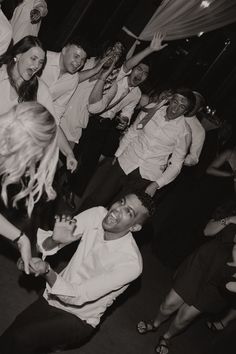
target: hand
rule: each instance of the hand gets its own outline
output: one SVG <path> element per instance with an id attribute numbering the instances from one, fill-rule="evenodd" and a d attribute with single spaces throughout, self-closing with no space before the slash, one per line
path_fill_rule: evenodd
<path id="1" fill-rule="evenodd" d="M 26 235 L 22 235 L 17 243 L 19 250 L 20 251 L 23 263 L 23 269 L 21 270 L 24 270 L 26 274 L 30 274 L 29 268 L 29 264 L 31 257 L 31 245 L 29 239 Z"/>
<path id="2" fill-rule="evenodd" d="M 30 20 L 32 24 L 34 24 L 38 23 L 41 19 L 41 14 L 39 10 L 37 9 L 33 9 L 32 11 L 31 9 L 30 16 Z"/>
<path id="3" fill-rule="evenodd" d="M 110 57 L 106 57 L 100 60 L 99 64 L 101 72 L 99 78 L 105 81 L 111 73 L 113 70 L 115 66 L 116 62 L 117 61 Z M 108 64 L 110 65 L 107 65 Z"/>
<path id="4" fill-rule="evenodd" d="M 234 216 L 229 216 L 227 219 L 227 224 L 233 223 L 231 224 L 236 224 L 236 215 L 232 215 Z"/>
<path id="5" fill-rule="evenodd" d="M 232 251 L 232 262 L 228 262 L 227 265 L 229 266 L 236 267 L 236 244 L 234 244 Z"/>
<path id="6" fill-rule="evenodd" d="M 117 161 L 117 157 L 115 156 L 112 161 L 112 166 L 115 165 L 116 161 Z"/>
<path id="7" fill-rule="evenodd" d="M 30 273 L 35 275 L 35 277 L 38 277 L 40 275 L 44 275 L 48 269 L 48 264 L 42 260 L 43 259 L 37 257 L 33 257 L 30 262 Z"/>
<path id="8" fill-rule="evenodd" d="M 156 32 L 154 35 L 152 40 L 150 44 L 150 49 L 153 51 L 158 51 L 162 49 L 168 45 L 169 44 L 162 44 L 162 43 L 164 36 L 161 32 Z"/>
<path id="9" fill-rule="evenodd" d="M 226 288 L 230 291 L 236 293 L 236 281 L 230 281 L 232 282 L 228 282 L 226 285 Z M 234 275 L 235 279 L 236 277 L 236 272 Z"/>
<path id="10" fill-rule="evenodd" d="M 128 127 L 129 121 L 128 117 L 124 116 L 118 116 L 116 119 L 116 120 L 118 124 L 117 123 L 116 129 L 124 131 L 122 130 L 124 130 Z"/>
<path id="11" fill-rule="evenodd" d="M 72 174 L 76 169 L 78 164 L 78 163 L 73 154 L 70 154 L 66 156 L 66 164 L 67 170 L 70 170 Z"/>
<path id="12" fill-rule="evenodd" d="M 71 218 L 72 217 L 68 216 L 62 215 L 61 217 L 57 216 L 55 218 L 55 222 L 53 234 L 52 238 L 55 242 L 65 244 L 73 242 L 76 239 L 73 235 L 76 225 L 76 220 Z"/>
<path id="13" fill-rule="evenodd" d="M 155 182 L 153 182 L 149 184 L 145 191 L 145 193 L 146 193 L 152 197 L 154 196 L 157 189 L 159 189 L 159 185 Z"/>

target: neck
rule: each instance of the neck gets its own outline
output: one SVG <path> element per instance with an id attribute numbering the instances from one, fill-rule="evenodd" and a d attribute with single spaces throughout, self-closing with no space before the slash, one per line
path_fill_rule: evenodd
<path id="1" fill-rule="evenodd" d="M 124 237 L 126 234 L 127 236 L 128 231 L 118 233 L 114 233 L 107 231 L 105 231 L 104 234 L 104 238 L 106 241 L 110 241 L 118 239 Z"/>
<path id="2" fill-rule="evenodd" d="M 23 80 L 19 74 L 17 67 L 17 65 L 15 64 L 12 71 L 12 75 L 13 81 L 14 81 L 17 88 L 20 86 L 23 81 Z"/>
<path id="3" fill-rule="evenodd" d="M 63 63 L 63 58 L 62 53 L 60 53 L 59 64 L 60 70 L 59 77 L 66 73 L 66 70 Z"/>

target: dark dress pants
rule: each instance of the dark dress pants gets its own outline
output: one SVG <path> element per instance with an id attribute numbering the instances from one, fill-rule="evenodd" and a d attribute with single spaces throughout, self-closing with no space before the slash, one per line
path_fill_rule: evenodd
<path id="1" fill-rule="evenodd" d="M 115 127 L 113 121 L 109 119 L 105 119 L 99 116 L 90 116 L 87 128 L 83 132 L 82 136 L 78 145 L 74 150 L 74 154 L 79 162 L 78 170 L 71 175 L 70 182 L 73 192 L 77 194 L 78 196 L 82 196 L 87 186 L 87 185 L 94 173 L 98 164 L 99 159 L 102 153 L 106 156 L 112 156 L 115 152 L 118 147 L 119 143 L 119 139 L 120 133 Z"/>
<path id="2" fill-rule="evenodd" d="M 0 338 L 0 354 L 23 354 L 46 353 L 51 351 L 68 347 L 78 347 L 85 343 L 92 335 L 95 330 L 94 328 L 74 315 L 62 310 L 49 305 L 45 299 L 41 297 L 17 316 L 15 320 L 8 329 L 4 332 Z"/>
<path id="3" fill-rule="evenodd" d="M 139 172 L 138 168 L 131 172 L 130 174 L 126 175 L 120 166 L 118 161 L 116 160 L 115 164 L 113 164 L 113 158 L 107 158 L 102 161 L 93 177 L 90 182 L 84 194 L 83 198 L 82 203 L 79 209 L 79 212 L 95 206 L 107 206 L 118 200 L 122 197 L 130 193 L 134 192 L 138 190 L 145 190 L 147 186 L 151 183 L 150 181 L 142 178 Z"/>

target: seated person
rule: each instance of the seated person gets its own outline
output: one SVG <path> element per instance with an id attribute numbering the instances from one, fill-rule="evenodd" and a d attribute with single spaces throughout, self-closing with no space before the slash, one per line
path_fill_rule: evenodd
<path id="1" fill-rule="evenodd" d="M 44 295 L 20 314 L 17 317 L 13 323 L 0 337 L 0 352 L 6 354 L 26 354 L 43 353 L 68 346 L 78 347 L 85 343 L 94 333 L 106 308 L 112 304 L 116 297 L 124 292 L 130 283 L 142 273 L 142 258 L 131 232 L 141 230 L 143 222 L 154 212 L 153 200 L 146 194 L 137 193 L 129 195 L 112 205 L 108 212 L 104 207 L 92 208 L 76 216 L 74 221 L 63 216 L 61 220 L 57 219 L 53 232 L 39 231 L 39 244 L 44 256 L 54 253 L 64 246 L 77 240 L 81 239 L 78 247 L 65 269 L 59 274 L 52 269 L 48 263 L 39 258 L 33 258 L 31 262 L 31 272 L 44 277 L 47 283 Z M 19 268 L 23 263 L 19 261 Z"/>

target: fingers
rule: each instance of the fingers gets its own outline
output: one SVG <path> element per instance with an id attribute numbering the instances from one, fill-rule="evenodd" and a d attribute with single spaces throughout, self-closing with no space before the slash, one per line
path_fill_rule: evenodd
<path id="1" fill-rule="evenodd" d="M 72 216 L 63 214 L 61 216 L 57 215 L 55 217 L 55 224 L 59 224 L 59 223 L 75 226 L 77 221 Z"/>

